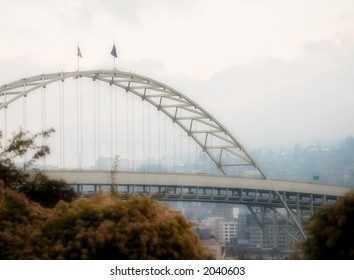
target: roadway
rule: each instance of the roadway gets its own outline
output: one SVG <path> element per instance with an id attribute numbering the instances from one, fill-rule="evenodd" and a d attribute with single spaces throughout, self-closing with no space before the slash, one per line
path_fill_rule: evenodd
<path id="1" fill-rule="evenodd" d="M 342 197 L 342 196 L 354 188 L 329 185 L 299 182 L 271 180 L 222 176 L 199 174 L 167 173 L 150 173 L 128 172 L 118 171 L 120 172 L 100 171 L 86 171 L 54 170 L 50 171 L 48 170 L 43 172 L 53 179 L 62 179 L 71 185 L 129 185 L 152 186 L 177 186 L 200 187 L 227 188 L 241 188 L 250 190 L 275 191 L 289 193 L 295 192 L 296 193 Z"/>

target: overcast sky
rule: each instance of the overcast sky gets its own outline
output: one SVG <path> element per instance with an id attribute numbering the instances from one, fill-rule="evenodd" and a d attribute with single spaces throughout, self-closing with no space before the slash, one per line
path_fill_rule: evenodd
<path id="1" fill-rule="evenodd" d="M 354 0 L 299 0 L 295 1 L 273 0 L 62 0 L 0 0 L 0 84 L 42 73 L 76 70 L 76 46 L 78 41 L 83 57 L 80 61 L 82 70 L 112 68 L 111 48 L 114 40 L 118 53 L 117 65 L 120 70 L 138 73 L 168 84 L 196 101 L 222 123 L 247 147 L 290 145 L 297 143 L 304 144 L 340 140 L 354 133 Z"/>

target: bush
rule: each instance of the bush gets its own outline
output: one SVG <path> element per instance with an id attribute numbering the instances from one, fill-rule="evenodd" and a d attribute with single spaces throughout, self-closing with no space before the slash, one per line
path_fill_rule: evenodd
<path id="1" fill-rule="evenodd" d="M 131 197 L 126 200 L 122 200 L 116 195 L 102 195 L 89 199 L 80 199 L 70 203 L 61 201 L 52 209 L 44 208 L 37 204 L 30 202 L 25 196 L 10 188 L 1 187 L 0 194 L 0 259 L 109 259 L 208 259 L 212 257 L 205 249 L 192 229 L 191 225 L 179 212 L 173 211 L 148 197 L 142 196 Z"/>
<path id="2" fill-rule="evenodd" d="M 354 191 L 348 193 L 332 207 L 322 208 L 315 212 L 307 228 L 308 238 L 299 245 L 301 255 L 294 256 L 297 258 L 312 259 L 326 259 L 330 260 L 337 259 L 354 259 L 354 244 L 353 240 L 354 232 Z"/>
<path id="3" fill-rule="evenodd" d="M 23 193 L 32 201 L 40 203 L 44 207 L 51 208 L 55 206 L 61 200 L 68 202 L 73 201 L 77 196 L 72 187 L 67 185 L 65 181 L 61 180 L 54 180 L 49 178 L 44 174 L 40 172 L 36 172 L 33 176 L 28 176 L 25 184 L 19 186 L 18 190 Z"/>

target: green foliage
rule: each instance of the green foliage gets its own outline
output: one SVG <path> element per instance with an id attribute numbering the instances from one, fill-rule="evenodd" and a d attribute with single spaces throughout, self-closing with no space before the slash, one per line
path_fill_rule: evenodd
<path id="1" fill-rule="evenodd" d="M 75 194 L 71 187 L 67 186 L 65 182 L 61 180 L 52 180 L 42 173 L 39 172 L 31 176 L 23 170 L 18 168 L 15 163 L 16 159 L 25 155 L 31 159 L 24 163 L 24 169 L 26 169 L 39 159 L 49 154 L 49 146 L 37 144 L 39 138 L 44 139 L 48 138 L 54 131 L 53 129 L 49 129 L 40 133 L 32 134 L 27 131 L 20 130 L 14 134 L 5 147 L 0 147 L 0 179 L 8 186 L 18 186 L 19 190 L 32 200 L 39 203 L 45 207 L 54 207 L 60 200 L 71 201 L 75 198 Z"/>
<path id="2" fill-rule="evenodd" d="M 300 245 L 301 256 L 295 256 L 306 259 L 326 259 L 330 260 L 337 259 L 354 259 L 354 244 L 353 240 L 354 234 L 354 192 L 352 191 L 347 194 L 332 207 L 320 209 L 319 211 L 315 212 L 308 227 L 308 239 L 302 243 Z"/>
<path id="3" fill-rule="evenodd" d="M 126 200 L 122 200 L 116 195 L 102 195 L 89 199 L 81 199 L 68 203 L 61 201 L 53 209 L 45 208 L 31 202 L 16 190 L 9 188 L 0 187 L 0 259 L 210 259 L 211 255 L 207 252 L 192 229 L 191 224 L 178 212 L 173 211 L 153 200 L 143 196 L 131 197 Z"/>
<path id="4" fill-rule="evenodd" d="M 61 200 L 69 202 L 75 199 L 76 195 L 72 187 L 67 185 L 65 181 L 61 180 L 55 180 L 48 178 L 44 173 L 38 172 L 32 176 L 28 177 L 25 184 L 19 186 L 18 190 L 23 193 L 31 200 L 39 203 L 44 207 L 48 207 L 52 208 Z"/>
<path id="5" fill-rule="evenodd" d="M 27 155 L 30 159 L 24 163 L 24 170 L 31 165 L 36 161 L 41 158 L 49 154 L 49 147 L 46 145 L 41 145 L 37 144 L 39 138 L 43 139 L 47 138 L 55 131 L 52 128 L 47 130 L 40 133 L 35 134 L 31 134 L 30 132 L 20 129 L 19 131 L 14 133 L 13 137 L 7 142 L 3 148 L 0 140 L 0 179 L 7 185 L 20 184 L 27 183 L 28 175 L 17 168 L 15 163 L 15 159 Z"/>

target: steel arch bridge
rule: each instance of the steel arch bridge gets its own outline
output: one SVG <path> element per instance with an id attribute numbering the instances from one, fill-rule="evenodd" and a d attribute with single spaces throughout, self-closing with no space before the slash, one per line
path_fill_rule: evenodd
<path id="1" fill-rule="evenodd" d="M 209 113 L 199 105 L 183 94 L 167 85 L 147 77 L 136 74 L 114 70 L 94 70 L 92 71 L 63 72 L 48 74 L 44 74 L 23 79 L 4 85 L 0 87 L 0 109 L 6 109 L 9 105 L 17 100 L 30 94 L 37 89 L 44 88 L 50 84 L 70 78 L 88 78 L 94 80 L 98 80 L 121 88 L 136 95 L 162 112 L 185 131 L 202 149 L 210 158 L 221 172 L 226 175 L 239 167 L 249 167 L 254 170 L 256 176 L 265 179 L 265 175 L 256 162 L 237 139 L 219 122 Z"/>
<path id="2" fill-rule="evenodd" d="M 89 79 L 102 82 L 122 89 L 137 96 L 164 114 L 183 130 L 207 155 L 228 181 L 224 183 L 222 177 L 211 177 L 207 180 L 216 180 L 220 183 L 206 183 L 203 175 L 197 177 L 203 183 L 197 183 L 193 180 L 178 184 L 161 179 L 161 183 L 135 181 L 128 178 L 139 176 L 132 173 L 127 175 L 127 179 L 114 181 L 114 176 L 122 176 L 117 172 L 106 172 L 103 181 L 97 180 L 101 176 L 95 175 L 95 179 L 85 183 L 95 185 L 110 184 L 116 187 L 120 184 L 127 187 L 142 186 L 142 190 L 149 189 L 151 195 L 154 187 L 162 200 L 172 198 L 172 200 L 187 200 L 192 197 L 196 201 L 214 201 L 222 198 L 219 202 L 241 204 L 246 205 L 256 220 L 272 249 L 278 252 L 277 241 L 273 242 L 267 231 L 266 216 L 267 209 L 274 214 L 275 220 L 282 219 L 282 230 L 294 240 L 305 239 L 306 235 L 302 227 L 304 212 L 303 203 L 308 204 L 312 207 L 307 207 L 306 214 L 317 204 L 316 199 L 320 199 L 319 206 L 325 206 L 329 205 L 342 196 L 345 190 L 338 191 L 332 188 L 326 195 L 321 187 L 314 187 L 313 191 L 307 189 L 312 186 L 306 186 L 284 182 L 286 190 L 279 186 L 283 183 L 270 181 L 241 143 L 219 122 L 209 113 L 199 105 L 185 95 L 167 85 L 147 77 L 132 73 L 113 70 L 95 70 L 91 71 L 62 72 L 33 76 L 0 86 L 0 110 L 6 112 L 7 108 L 17 101 L 28 96 L 37 90 L 45 88 L 51 84 L 64 81 L 70 78 L 78 79 Z M 75 172 L 77 179 L 73 180 L 69 176 L 69 182 L 79 187 L 85 184 L 83 178 L 89 176 L 79 170 Z M 173 189 L 173 194 L 159 194 L 162 188 L 168 188 Z M 195 197 L 189 193 L 192 189 L 199 194 Z M 234 180 L 235 176 L 244 177 L 242 181 Z M 184 174 L 179 174 L 176 178 L 181 181 Z M 68 176 L 68 171 L 63 170 L 62 176 Z M 152 174 L 149 178 L 156 178 L 161 175 Z M 142 179 L 146 180 L 147 176 L 139 175 Z M 252 171 L 236 173 L 240 170 Z M 186 189 L 188 194 L 183 195 Z M 290 231 L 289 227 L 295 229 Z M 238 198 L 233 197 L 237 194 Z"/>

